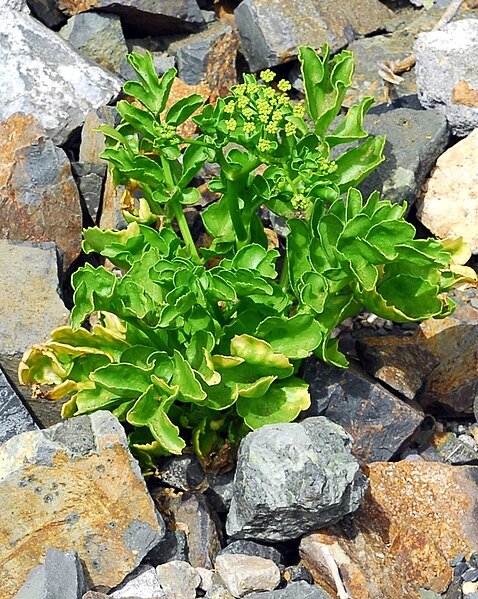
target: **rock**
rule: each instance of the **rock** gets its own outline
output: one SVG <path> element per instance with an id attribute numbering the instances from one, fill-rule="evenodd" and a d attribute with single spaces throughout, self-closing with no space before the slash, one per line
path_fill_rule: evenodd
<path id="1" fill-rule="evenodd" d="M 234 61 L 237 48 L 237 39 L 232 34 L 232 28 L 219 21 L 215 21 L 206 30 L 182 38 L 169 44 L 166 48 L 168 52 L 176 57 L 178 71 L 178 75 L 185 84 L 195 85 L 205 81 L 214 90 L 214 86 L 208 81 L 207 74 L 214 68 L 221 71 L 221 64 L 214 64 L 217 60 L 217 53 L 215 49 L 218 45 L 224 44 L 227 39 L 232 46 L 226 54 L 227 58 Z"/>
<path id="2" fill-rule="evenodd" d="M 207 486 L 206 475 L 198 459 L 195 455 L 184 454 L 180 456 L 174 456 L 167 459 L 162 463 L 158 471 L 157 476 L 165 486 L 170 486 L 183 491 L 199 491 L 204 490 Z"/>
<path id="3" fill-rule="evenodd" d="M 124 430 L 112 413 L 99 411 L 88 416 L 80 416 L 42 431 L 21 433 L 0 446 L 0 500 L 2 507 L 0 518 L 1 541 L 0 546 L 0 573 L 3 595 L 10 598 L 23 584 L 28 572 L 42 561 L 45 548 L 54 545 L 57 549 L 66 550 L 73 545 L 87 571 L 91 586 L 104 585 L 110 587 L 119 584 L 126 575 L 138 566 L 144 556 L 164 536 L 164 525 L 155 509 L 136 461 L 130 454 Z"/>
<path id="4" fill-rule="evenodd" d="M 392 202 L 414 204 L 420 194 L 422 186 L 436 160 L 447 148 L 449 137 L 449 131 L 446 119 L 439 110 L 415 110 L 407 108 L 397 108 L 378 114 L 368 114 L 365 119 L 364 128 L 372 136 L 383 135 L 387 138 L 384 153 L 386 160 L 368 177 L 358 187 L 367 198 L 374 190 L 379 190 L 384 198 Z M 380 107 L 371 109 L 379 111 Z"/>
<path id="5" fill-rule="evenodd" d="M 76 551 L 70 551 L 64 552 L 48 546 L 46 552 L 45 563 L 35 567 L 29 574 L 24 584 L 13 599 L 81 599 L 87 588 L 83 569 Z"/>
<path id="6" fill-rule="evenodd" d="M 146 50 L 151 51 L 154 66 L 158 76 L 162 76 L 169 69 L 176 66 L 176 60 L 174 56 L 170 56 L 167 52 L 160 52 L 156 51 L 151 47 L 152 45 L 145 43 L 147 40 L 129 40 L 129 48 L 130 52 L 134 52 L 144 54 Z M 120 74 L 123 79 L 128 80 L 136 80 L 137 76 L 136 73 L 125 57 L 122 62 L 120 68 Z"/>
<path id="7" fill-rule="evenodd" d="M 212 588 L 213 584 L 213 579 L 216 574 L 213 570 L 202 568 L 195 568 L 196 572 L 200 575 L 201 581 L 198 588 L 206 592 Z"/>
<path id="8" fill-rule="evenodd" d="M 299 3 L 289 0 L 244 0 L 236 9 L 234 13 L 242 44 L 242 48 L 251 70 L 255 71 L 283 63 L 297 56 L 299 46 L 308 45 L 317 48 L 326 41 L 330 46 L 332 54 L 342 48 L 360 35 L 365 35 L 384 28 L 385 22 L 391 18 L 392 14 L 384 5 L 375 0 L 329 0 L 322 2 L 315 0 L 304 0 Z"/>
<path id="9" fill-rule="evenodd" d="M 248 538 L 273 541 L 297 538 L 306 532 L 335 522 L 358 507 L 366 486 L 366 481 L 351 453 L 352 439 L 341 427 L 322 417 L 308 419 L 300 423 L 283 423 L 265 426 L 248 434 L 240 444 L 232 501 L 226 524 L 227 533 L 237 538 Z"/>
<path id="10" fill-rule="evenodd" d="M 162 588 L 167 599 L 195 599 L 196 595 L 196 590 L 201 583 L 201 578 L 199 574 L 190 564 L 185 561 L 172 561 L 167 563 L 157 566 L 156 571 Z"/>
<path id="11" fill-rule="evenodd" d="M 439 30 L 421 33 L 418 37 L 414 46 L 414 51 L 417 60 L 416 65 L 417 88 L 420 101 L 425 108 L 436 108 L 444 112 L 454 134 L 458 136 L 465 136 L 478 126 L 478 19 L 466 19 L 450 23 Z"/>
<path id="12" fill-rule="evenodd" d="M 438 359 L 429 351 L 410 337 L 387 335 L 389 336 L 375 336 L 365 337 L 357 342 L 357 352 L 361 363 L 368 373 L 408 399 L 413 400 L 426 381 L 428 376 L 439 363 Z"/>
<path id="13" fill-rule="evenodd" d="M 217 557 L 216 562 L 216 568 L 219 575 L 225 583 L 227 588 L 234 597 L 242 597 L 254 591 L 269 591 L 275 589 L 278 585 L 280 581 L 280 571 L 276 564 L 271 560 L 255 556 L 250 556 L 235 554 L 222 554 Z"/>
<path id="14" fill-rule="evenodd" d="M 100 154 L 105 150 L 105 138 L 103 134 L 97 130 L 101 125 L 106 124 L 112 127 L 118 126 L 120 122 L 120 117 L 115 108 L 111 106 L 103 106 L 91 112 L 86 116 L 84 125 L 82 129 L 80 149 L 79 152 L 79 163 L 96 163 L 100 162 L 105 164 L 107 163 L 100 158 Z"/>
<path id="15" fill-rule="evenodd" d="M 59 31 L 59 35 L 67 41 L 85 57 L 114 73 L 119 75 L 121 65 L 128 51 L 119 15 L 104 13 L 86 12 L 72 16 L 64 27 Z"/>
<path id="16" fill-rule="evenodd" d="M 38 423 L 46 427 L 60 419 L 61 404 L 35 398 L 31 399 L 31 389 L 18 384 L 18 367 L 24 352 L 34 344 L 49 339 L 50 333 L 54 328 L 68 324 L 68 312 L 58 294 L 58 267 L 56 247 L 53 243 L 21 243 L 0 239 L 0 304 L 3 308 L 0 312 L 0 364 L 14 385 L 22 394 Z"/>
<path id="17" fill-rule="evenodd" d="M 0 19 L 9 23 L 8 34 L 4 35 L 0 50 L 0 61 L 2 65 L 0 76 L 0 121 L 18 112 L 34 115 L 41 123 L 56 145 L 64 143 L 72 131 L 81 125 L 88 113 L 112 100 L 120 92 L 121 81 L 100 67 L 92 65 L 73 50 L 70 45 L 35 19 L 28 15 L 4 8 L 0 8 Z"/>
<path id="18" fill-rule="evenodd" d="M 231 499 L 232 501 L 233 489 L 234 471 L 232 470 L 222 475 L 216 475 L 207 473 L 208 487 L 205 492 L 208 502 L 215 511 L 219 513 L 223 513 L 229 510 Z"/>
<path id="19" fill-rule="evenodd" d="M 175 531 L 167 530 L 164 537 L 147 555 L 143 561 L 146 563 L 156 566 L 173 560 L 188 561 L 188 551 L 186 534 L 184 531 L 180 530 Z"/>
<path id="20" fill-rule="evenodd" d="M 477 547 L 478 529 L 474 515 L 478 499 L 478 468 L 473 466 L 453 466 L 430 462 L 403 461 L 392 463 L 373 463 L 366 469 L 371 483 L 360 509 L 355 513 L 351 526 L 339 526 L 304 537 L 301 541 L 300 550 L 302 561 L 313 573 L 316 584 L 335 590 L 323 558 L 330 553 L 336 562 L 347 591 L 353 598 L 372 599 L 383 597 L 389 599 L 416 599 L 419 587 L 443 594 L 452 579 L 452 569 L 448 562 L 459 553 L 468 554 Z"/>
<path id="21" fill-rule="evenodd" d="M 219 555 L 230 554 L 238 554 L 259 557 L 266 559 L 271 560 L 279 566 L 285 562 L 284 558 L 281 554 L 275 547 L 261 544 L 251 540 L 240 539 L 230 543 L 219 552 Z"/>
<path id="22" fill-rule="evenodd" d="M 29 0 L 30 9 L 32 13 L 38 20 L 51 29 L 57 29 L 66 22 L 66 18 L 63 12 L 58 8 L 56 0 Z"/>
<path id="23" fill-rule="evenodd" d="M 449 295 L 457 304 L 456 312 L 442 320 L 429 319 L 421 323 L 414 338 L 437 358 L 439 363 L 429 376 L 423 389 L 417 397 L 417 401 L 429 412 L 460 416 L 473 414 L 473 403 L 478 394 L 478 309 L 472 305 L 478 298 L 478 286 L 471 286 L 465 290 L 455 289 Z"/>
<path id="24" fill-rule="evenodd" d="M 167 518 L 174 529 L 184 531 L 188 540 L 188 561 L 194 567 L 212 568 L 215 558 L 221 547 L 219 532 L 215 516 L 210 509 L 204 495 L 195 493 L 176 493 L 171 489 L 166 489 L 161 492 L 153 492 L 153 496 L 161 512 L 167 514 Z"/>
<path id="25" fill-rule="evenodd" d="M 3 6 L 5 6 L 13 10 L 21 12 L 28 14 L 30 14 L 30 10 L 29 8 L 26 0 L 3 0 Z"/>
<path id="26" fill-rule="evenodd" d="M 234 599 L 233 595 L 228 591 L 226 587 L 219 583 L 213 583 L 212 587 L 206 592 L 205 599 Z"/>
<path id="27" fill-rule="evenodd" d="M 417 207 L 417 215 L 419 219 L 432 233 L 440 238 L 454 237 L 462 237 L 470 246 L 472 252 L 478 255 L 478 191 L 476 187 L 476 174 L 475 167 L 478 156 L 478 128 L 465 138 L 450 148 L 437 159 L 436 166 L 427 182 L 424 195 L 419 201 Z"/>
<path id="28" fill-rule="evenodd" d="M 153 0 L 56 0 L 58 6 L 65 14 L 69 16 L 84 12 L 90 9 L 103 10 L 120 15 L 128 27 L 128 31 L 145 35 L 160 35 L 166 32 L 179 31 L 197 31 L 204 23 L 204 18 L 195 0 Z"/>
<path id="29" fill-rule="evenodd" d="M 458 438 L 455 433 L 449 432 L 448 433 L 436 434 L 432 436 L 429 442 L 435 447 L 444 462 L 455 465 L 478 465 L 478 448 L 476 443 L 473 438 L 466 435 L 460 435 Z"/>
<path id="30" fill-rule="evenodd" d="M 331 595 L 322 589 L 302 581 L 290 583 L 283 589 L 280 589 L 265 593 L 253 593 L 247 596 L 250 599 L 332 599 Z"/>
<path id="31" fill-rule="evenodd" d="M 423 414 L 408 405 L 370 377 L 358 367 L 352 364 L 346 370 L 330 365 L 311 357 L 306 364 L 303 376 L 310 386 L 311 406 L 303 415 L 314 416 L 322 415 L 344 428 L 354 439 L 352 448 L 354 455 L 365 462 L 382 461 L 389 461 L 401 447 L 417 430 L 423 420 Z"/>
<path id="32" fill-rule="evenodd" d="M 72 165 L 72 171 L 78 188 L 83 215 L 84 222 L 91 226 L 97 225 L 101 211 L 103 191 L 107 174 L 107 165 L 104 163 L 88 163 L 74 162 Z"/>
<path id="33" fill-rule="evenodd" d="M 71 173 L 70 163 L 64 151 L 56 146 L 46 135 L 45 130 L 33 116 L 15 114 L 0 123 L 0 136 L 3 141 L 0 153 L 0 238 L 18 241 L 54 241 L 60 250 L 63 260 L 62 268 L 64 272 L 78 256 L 81 250 L 82 217 L 78 191 Z"/>
<path id="34" fill-rule="evenodd" d="M 28 411 L 17 393 L 10 384 L 1 368 L 0 369 L 0 444 L 12 437 L 22 432 L 39 430 L 31 415 Z"/>
<path id="35" fill-rule="evenodd" d="M 140 565 L 135 571 L 128 575 L 124 581 L 116 588 L 109 592 L 108 596 L 114 599 L 131 599 L 131 597 L 139 599 L 156 599 L 166 596 L 160 584 L 155 568 L 151 566 Z"/>

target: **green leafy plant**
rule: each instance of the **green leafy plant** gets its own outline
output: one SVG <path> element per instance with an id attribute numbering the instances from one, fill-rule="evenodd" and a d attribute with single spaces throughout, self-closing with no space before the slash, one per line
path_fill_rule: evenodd
<path id="1" fill-rule="evenodd" d="M 299 376 L 300 363 L 312 352 L 331 364 L 348 365 L 331 336 L 335 326 L 364 307 L 381 316 L 401 322 L 448 315 L 454 304 L 442 293 L 468 273 L 449 270 L 452 254 L 435 240 L 415 240 L 415 229 L 403 219 L 407 207 L 380 200 L 376 192 L 366 202 L 355 188 L 383 159 L 384 138 L 367 136 L 362 121 L 373 100 L 367 97 L 338 119 L 345 93 L 352 81 L 353 57 L 346 50 L 331 58 L 325 45 L 320 56 L 310 48 L 299 49 L 305 88 L 305 107 L 286 96 L 291 84 L 283 80 L 273 87 L 274 72 L 261 72 L 262 82 L 248 74 L 228 97 L 205 107 L 197 94 L 166 106 L 176 72 L 173 68 L 158 80 L 150 54 L 128 56 L 139 78 L 124 85 L 127 97 L 116 107 L 123 120 L 117 128 L 102 126 L 107 146 L 103 156 L 110 164 L 115 184 L 124 186 L 126 229 L 120 231 L 91 228 L 84 231 L 83 249 L 106 257 L 118 270 L 87 265 L 73 274 L 74 300 L 70 326 L 56 329 L 48 342 L 36 345 L 25 354 L 19 369 L 20 382 L 54 387 L 44 394 L 51 399 L 70 397 L 62 409 L 64 417 L 87 413 L 108 408 L 127 426 L 130 443 L 146 470 L 152 470 L 158 455 L 179 454 L 190 445 L 206 465 L 226 445 L 235 445 L 247 431 L 268 423 L 293 421 L 310 403 L 307 385 Z M 213 240 L 209 246 L 196 248 L 182 206 L 197 203 L 200 196 L 193 179 L 206 163 L 218 163 L 221 173 L 208 184 L 221 198 L 202 213 L 204 227 Z M 258 211 L 261 206 L 286 219 L 289 231 L 285 256 L 270 248 Z M 192 116 L 200 131 L 194 139 L 184 138 L 177 128 Z M 335 147 L 360 142 L 340 153 Z"/>

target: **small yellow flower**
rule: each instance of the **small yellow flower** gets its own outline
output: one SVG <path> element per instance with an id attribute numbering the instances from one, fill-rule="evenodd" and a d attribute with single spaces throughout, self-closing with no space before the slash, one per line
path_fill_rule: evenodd
<path id="1" fill-rule="evenodd" d="M 269 119 L 268 115 L 263 113 L 262 113 L 258 115 L 258 117 L 259 121 L 265 124 L 268 123 Z"/>
<path id="2" fill-rule="evenodd" d="M 271 141 L 263 138 L 261 138 L 258 142 L 257 146 L 259 151 L 261 152 L 265 152 L 269 151 L 271 147 Z"/>
<path id="3" fill-rule="evenodd" d="M 224 108 L 224 112 L 230 114 L 231 114 L 234 112 L 235 108 L 235 102 L 232 101 L 232 102 L 227 103 Z"/>
<path id="4" fill-rule="evenodd" d="M 260 91 L 261 87 L 258 83 L 249 83 L 251 84 L 247 84 L 246 89 L 248 94 L 251 95 L 258 93 Z"/>
<path id="5" fill-rule="evenodd" d="M 250 119 L 253 115 L 254 114 L 252 109 L 249 107 L 245 107 L 247 108 L 244 108 L 242 113 L 245 118 Z"/>
<path id="6" fill-rule="evenodd" d="M 252 134 L 256 129 L 256 127 L 254 123 L 252 122 L 246 122 L 243 127 L 244 132 L 247 134 Z"/>
<path id="7" fill-rule="evenodd" d="M 291 88 L 292 87 L 289 81 L 283 79 L 281 80 L 280 80 L 277 86 L 280 91 L 285 92 L 289 91 Z"/>
<path id="8" fill-rule="evenodd" d="M 245 96 L 240 96 L 237 100 L 236 104 L 238 109 L 241 110 L 245 108 L 248 104 L 249 103 L 249 99 Z"/>
<path id="9" fill-rule="evenodd" d="M 269 83 L 273 81 L 275 77 L 275 73 L 269 69 L 267 69 L 260 72 L 260 76 L 261 78 L 265 83 Z"/>
<path id="10" fill-rule="evenodd" d="M 305 110 L 302 104 L 298 103 L 296 104 L 294 104 L 292 111 L 293 112 L 293 116 L 298 117 L 300 118 L 304 116 L 305 112 Z"/>
<path id="11" fill-rule="evenodd" d="M 226 121 L 226 128 L 231 132 L 236 130 L 237 126 L 237 121 L 234 119 L 232 118 Z"/>
<path id="12" fill-rule="evenodd" d="M 246 92 L 246 88 L 247 88 L 246 84 L 242 83 L 244 84 L 239 84 L 233 87 L 232 90 L 233 94 L 239 96 L 243 96 Z"/>
<path id="13" fill-rule="evenodd" d="M 266 132 L 273 135 L 277 133 L 278 129 L 278 125 L 277 124 L 273 122 L 269 122 L 265 128 Z"/>
<path id="14" fill-rule="evenodd" d="M 273 88 L 269 87 L 264 87 L 263 92 L 264 97 L 269 100 L 275 98 L 276 94 L 275 90 Z"/>
<path id="15" fill-rule="evenodd" d="M 295 135 L 295 134 L 297 130 L 297 126 L 294 124 L 290 122 L 287 122 L 284 129 L 287 137 L 291 136 Z"/>

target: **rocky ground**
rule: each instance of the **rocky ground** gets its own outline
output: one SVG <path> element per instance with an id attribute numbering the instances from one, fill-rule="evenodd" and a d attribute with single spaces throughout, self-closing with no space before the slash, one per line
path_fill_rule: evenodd
<path id="1" fill-rule="evenodd" d="M 409 217 L 421 234 L 465 238 L 474 253 L 469 265 L 476 268 L 478 245 L 478 3 L 467 0 L 449 26 L 431 31 L 450 2 L 438 0 L 430 11 L 404 0 L 300 0 L 197 0 L 1 0 L 0 15 L 0 365 L 0 577 L 4 599 L 176 599 L 249 597 L 256 599 L 477 599 L 478 595 L 478 427 L 476 420 L 478 388 L 478 287 L 468 286 L 455 290 L 456 312 L 444 320 L 399 326 L 368 313 L 343 323 L 337 333 L 352 362 L 346 371 L 309 359 L 303 373 L 311 388 L 312 405 L 298 423 L 266 426 L 248 435 L 241 444 L 236 467 L 206 474 L 193 454 L 166 459 L 146 484 L 117 420 L 106 411 L 61 422 L 59 405 L 38 399 L 18 384 L 17 368 L 23 352 L 68 320 L 71 303 L 70 274 L 85 262 L 80 248 L 82 226 L 122 227 L 117 193 L 101 159 L 102 137 L 93 130 L 101 123 L 115 124 L 114 104 L 131 70 L 124 57 L 130 50 L 150 49 L 160 74 L 175 64 L 180 75 L 174 86 L 175 99 L 195 92 L 212 101 L 235 83 L 242 72 L 271 68 L 289 79 L 298 98 L 303 88 L 296 58 L 298 45 L 329 43 L 334 51 L 347 47 L 356 55 L 355 85 L 344 100 L 346 108 L 367 94 L 378 98 L 366 120 L 366 131 L 387 136 L 386 161 L 360 186 L 365 193 L 378 188 L 387 199 L 411 205 Z M 414 53 L 417 66 L 403 73 L 400 84 L 388 83 L 378 74 L 378 63 L 391 63 Z M 191 209 L 190 220 L 196 223 L 200 206 Z"/>

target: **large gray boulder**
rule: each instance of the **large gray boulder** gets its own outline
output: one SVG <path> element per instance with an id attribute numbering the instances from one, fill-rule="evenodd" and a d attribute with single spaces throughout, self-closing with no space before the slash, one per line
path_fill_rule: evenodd
<path id="1" fill-rule="evenodd" d="M 337 522 L 345 515 L 357 509 L 367 485 L 366 479 L 351 452 L 352 438 L 343 428 L 322 417 L 313 417 L 298 423 L 283 423 L 265 426 L 247 435 L 240 445 L 232 501 L 226 524 L 227 533 L 237 538 L 249 538 L 276 541 L 296 538 L 312 530 Z"/>
<path id="2" fill-rule="evenodd" d="M 416 66 L 417 88 L 419 99 L 425 108 L 436 108 L 444 112 L 450 124 L 453 133 L 458 136 L 465 136 L 478 126 L 478 19 L 467 19 L 450 23 L 441 29 L 420 34 L 414 46 L 414 52 L 417 59 Z"/>
<path id="3" fill-rule="evenodd" d="M 100 67 L 92 64 L 83 58 L 67 43 L 56 34 L 29 15 L 4 7 L 0 7 L 0 22 L 8 23 L 0 35 L 0 122 L 17 112 L 36 116 L 56 144 L 63 144 L 71 132 L 82 124 L 87 114 L 112 100 L 121 90 L 121 81 Z"/>

